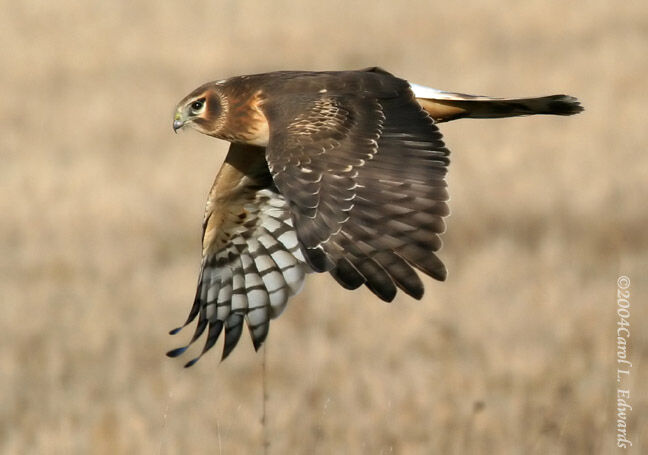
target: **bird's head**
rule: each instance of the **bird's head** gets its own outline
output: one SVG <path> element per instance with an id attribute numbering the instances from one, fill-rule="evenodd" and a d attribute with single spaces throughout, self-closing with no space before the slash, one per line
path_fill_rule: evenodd
<path id="1" fill-rule="evenodd" d="M 175 111 L 173 123 L 173 128 L 176 133 L 178 129 L 188 126 L 204 134 L 217 137 L 225 122 L 227 110 L 227 102 L 222 92 L 222 88 L 218 82 L 211 82 L 197 88 L 179 102 Z"/>

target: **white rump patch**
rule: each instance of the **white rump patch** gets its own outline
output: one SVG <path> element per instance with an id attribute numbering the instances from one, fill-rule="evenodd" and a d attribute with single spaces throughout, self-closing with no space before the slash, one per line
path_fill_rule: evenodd
<path id="1" fill-rule="evenodd" d="M 410 86 L 416 98 L 435 99 L 442 99 L 447 97 L 446 92 L 436 89 L 416 84 L 409 82 Z"/>

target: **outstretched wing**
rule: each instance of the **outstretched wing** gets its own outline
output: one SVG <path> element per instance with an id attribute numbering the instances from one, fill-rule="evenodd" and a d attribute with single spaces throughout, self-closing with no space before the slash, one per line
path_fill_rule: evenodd
<path id="1" fill-rule="evenodd" d="M 340 90 L 338 77 L 335 89 L 310 90 L 307 96 L 271 94 L 261 106 L 269 123 L 270 135 L 266 153 L 269 168 L 275 183 L 290 205 L 298 238 L 307 262 L 316 271 L 330 271 L 339 283 L 351 290 L 364 284 L 383 300 L 392 301 L 398 287 L 418 299 L 423 295 L 423 286 L 412 266 L 441 281 L 446 277 L 445 267 L 433 253 L 441 247 L 439 236 L 445 229 L 443 218 L 448 213 L 445 177 L 449 154 L 434 123 L 416 101 L 407 83 L 388 74 L 355 73 L 351 91 Z"/>
<path id="2" fill-rule="evenodd" d="M 167 354 L 172 357 L 180 355 L 208 328 L 207 340 L 200 356 L 188 362 L 186 366 L 191 366 L 214 345 L 224 329 L 225 335 L 223 358 L 227 357 L 239 341 L 245 319 L 249 328 L 255 349 L 259 348 L 268 334 L 270 319 L 278 316 L 284 308 L 289 297 L 301 289 L 306 269 L 293 227 L 288 203 L 278 192 L 269 173 L 262 148 L 232 143 L 224 164 L 217 176 L 208 198 L 203 225 L 203 255 L 195 299 L 184 327 L 198 317 L 196 329 L 188 345 L 171 351 Z M 180 327 L 170 333 L 178 333 Z"/>

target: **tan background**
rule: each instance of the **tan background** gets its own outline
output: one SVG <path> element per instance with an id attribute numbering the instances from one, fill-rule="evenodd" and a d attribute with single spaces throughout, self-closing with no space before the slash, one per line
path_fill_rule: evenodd
<path id="1" fill-rule="evenodd" d="M 376 64 L 415 82 L 444 89 L 497 96 L 576 94 L 588 110 L 578 117 L 453 122 L 441 128 L 453 153 L 449 179 L 453 210 L 441 255 L 451 272 L 445 284 L 426 280 L 427 294 L 421 303 L 402 296 L 393 304 L 378 303 L 365 289 L 350 294 L 326 276 L 310 277 L 304 291 L 271 326 L 268 350 L 268 429 L 271 453 L 459 453 L 615 453 L 615 300 L 617 275 L 631 277 L 632 410 L 629 421 L 634 454 L 648 452 L 648 310 L 647 116 L 648 10 L 644 2 L 596 1 L 329 2 L 249 1 L 104 2 L 0 1 L 0 129 L 0 453 L 192 453 L 262 453 L 261 353 L 254 353 L 247 333 L 229 360 L 219 365 L 220 344 L 189 371 L 163 353 L 185 342 L 188 332 L 172 338 L 166 332 L 184 320 L 192 300 L 200 253 L 199 238 L 204 199 L 227 148 L 224 143 L 193 133 L 173 135 L 171 125 L 174 103 L 200 83 L 233 75 L 284 69 L 353 69 Z"/>

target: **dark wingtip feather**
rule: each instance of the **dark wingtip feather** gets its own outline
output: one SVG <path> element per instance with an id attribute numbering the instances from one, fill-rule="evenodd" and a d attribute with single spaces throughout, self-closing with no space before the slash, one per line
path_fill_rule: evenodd
<path id="1" fill-rule="evenodd" d="M 382 269 L 382 267 L 372 261 L 365 261 L 362 265 L 362 272 L 367 278 L 366 287 L 378 297 L 385 302 L 391 302 L 395 297 L 397 292 L 397 288 L 389 274 Z"/>
<path id="2" fill-rule="evenodd" d="M 386 302 L 392 302 L 397 294 L 397 289 L 390 277 L 387 274 L 387 279 L 383 278 L 380 280 L 373 280 L 369 279 L 365 284 L 366 287 L 380 299 Z"/>
<path id="3" fill-rule="evenodd" d="M 345 288 L 351 290 L 356 289 L 366 282 L 366 278 L 345 258 L 341 258 L 337 263 L 336 267 L 330 271 L 331 276 L 341 285 Z"/>
<path id="4" fill-rule="evenodd" d="M 265 341 L 265 337 L 264 339 L 254 339 L 253 337 L 253 345 L 256 352 L 260 351 L 259 350 L 263 345 Z"/>
<path id="5" fill-rule="evenodd" d="M 424 287 L 422 286 L 419 288 L 404 288 L 403 290 L 409 295 L 417 300 L 421 300 L 424 294 Z"/>
<path id="6" fill-rule="evenodd" d="M 192 366 L 196 363 L 197 363 L 201 356 L 199 356 L 191 360 L 184 365 L 184 368 L 188 368 Z"/>
<path id="7" fill-rule="evenodd" d="M 210 350 L 214 345 L 217 341 L 221 333 L 224 326 L 224 322 L 219 320 L 214 320 L 216 321 L 211 322 L 209 326 L 208 334 L 207 339 L 205 344 L 201 355 Z"/>
<path id="8" fill-rule="evenodd" d="M 260 326 L 254 329 L 250 326 L 248 320 L 248 327 L 255 351 L 258 351 L 265 341 L 269 333 L 269 321 L 267 321 Z"/>
<path id="9" fill-rule="evenodd" d="M 447 274 L 447 269 L 441 260 L 434 254 L 428 252 L 424 253 L 413 248 L 409 248 L 398 253 L 412 265 L 427 275 L 439 281 L 445 281 Z"/>
<path id="10" fill-rule="evenodd" d="M 394 299 L 397 293 L 397 292 L 395 289 L 394 292 L 389 294 L 379 295 L 379 298 L 384 301 L 388 303 L 391 303 Z"/>
<path id="11" fill-rule="evenodd" d="M 231 313 L 228 318 L 225 327 L 225 338 L 223 352 L 221 360 L 222 361 L 226 359 L 237 345 L 242 333 L 244 316 L 237 313 Z"/>
<path id="12" fill-rule="evenodd" d="M 234 348 L 235 348 L 236 344 L 235 343 L 229 346 L 226 345 L 223 351 L 222 357 L 221 358 L 221 362 L 225 360 L 230 355 Z"/>
<path id="13" fill-rule="evenodd" d="M 169 333 L 170 335 L 174 335 L 178 333 L 185 327 L 191 323 L 199 313 L 201 301 L 200 300 L 200 292 L 202 285 L 202 279 L 198 285 L 195 299 L 190 312 L 186 320 L 183 325 L 173 329 Z M 201 274 L 202 276 L 202 269 Z"/>
<path id="14" fill-rule="evenodd" d="M 211 349 L 216 342 L 221 332 L 224 325 L 222 321 L 217 320 L 209 324 L 209 330 L 207 340 L 200 355 L 186 363 L 184 366 L 186 368 L 193 366 L 205 353 Z"/>
<path id="15" fill-rule="evenodd" d="M 185 352 L 188 348 L 188 346 L 184 346 L 169 351 L 165 354 L 169 357 L 173 358 L 177 357 Z"/>
<path id="16" fill-rule="evenodd" d="M 335 265 L 321 247 L 317 247 L 315 248 L 303 248 L 302 251 L 306 260 L 308 264 L 314 271 L 319 272 L 325 272 L 333 269 Z"/>
<path id="17" fill-rule="evenodd" d="M 424 292 L 424 287 L 422 282 L 418 275 L 411 266 L 399 255 L 392 252 L 383 251 L 374 257 L 383 267 L 389 274 L 397 286 L 407 294 L 417 299 L 421 299 Z"/>
<path id="18" fill-rule="evenodd" d="M 445 281 L 447 277 L 447 270 L 444 264 L 439 261 L 439 266 L 435 269 L 431 275 L 434 278 L 439 281 Z"/>

